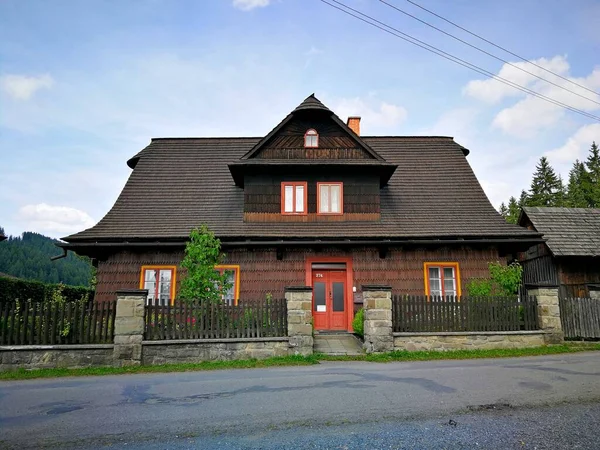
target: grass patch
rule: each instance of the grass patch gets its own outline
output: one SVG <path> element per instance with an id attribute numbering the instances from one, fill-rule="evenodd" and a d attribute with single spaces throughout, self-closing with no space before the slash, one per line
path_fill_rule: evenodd
<path id="1" fill-rule="evenodd" d="M 318 360 L 315 355 L 308 357 L 294 356 L 276 357 L 259 360 L 255 359 L 226 361 L 208 361 L 196 363 L 169 364 L 149 366 L 111 367 L 100 367 L 73 369 L 61 368 L 28 370 L 24 369 L 19 369 L 15 371 L 0 372 L 0 380 L 16 380 L 76 376 L 95 376 L 125 374 L 201 371 L 233 369 L 261 368 L 283 366 L 298 366 L 318 364 Z"/>
<path id="2" fill-rule="evenodd" d="M 380 354 L 369 354 L 353 356 L 336 356 L 320 354 L 316 354 L 309 356 L 296 356 L 276 357 L 260 360 L 209 361 L 197 363 L 156 365 L 157 366 L 140 366 L 116 368 L 112 367 L 102 367 L 75 369 L 62 368 L 31 370 L 20 369 L 15 371 L 0 372 L 0 381 L 19 380 L 75 376 L 94 376 L 128 374 L 200 371 L 275 367 L 282 366 L 303 366 L 317 364 L 321 361 L 354 361 L 377 362 L 381 363 L 407 361 L 452 360 L 490 358 L 537 356 L 580 352 L 585 351 L 600 351 L 600 343 L 586 344 L 574 343 L 576 344 L 564 343 L 566 344 L 518 349 L 462 350 L 440 351 L 396 351 Z"/>
<path id="3" fill-rule="evenodd" d="M 319 360 L 334 361 L 356 361 L 379 362 L 412 361 L 445 360 L 477 359 L 486 358 L 520 357 L 527 356 L 537 356 L 579 352 L 586 351 L 600 351 L 600 344 L 580 345 L 574 345 L 566 344 L 526 348 L 512 349 L 485 349 L 463 350 L 435 351 L 411 351 L 401 350 L 380 354 L 371 354 L 352 356 L 315 355 Z"/>

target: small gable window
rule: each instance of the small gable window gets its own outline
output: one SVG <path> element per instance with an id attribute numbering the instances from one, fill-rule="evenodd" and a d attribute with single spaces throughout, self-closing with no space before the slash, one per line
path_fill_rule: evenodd
<path id="1" fill-rule="evenodd" d="M 307 213 L 307 182 L 281 182 L 281 214 L 288 214 L 303 215 Z"/>
<path id="2" fill-rule="evenodd" d="M 304 146 L 307 148 L 317 148 L 318 146 L 318 141 L 319 137 L 317 131 L 313 129 L 309 129 L 305 134 L 304 141 Z"/>
<path id="3" fill-rule="evenodd" d="M 317 195 L 318 211 L 319 214 L 343 214 L 343 183 L 339 182 L 332 183 L 328 182 L 326 183 L 317 183 L 318 197 Z"/>

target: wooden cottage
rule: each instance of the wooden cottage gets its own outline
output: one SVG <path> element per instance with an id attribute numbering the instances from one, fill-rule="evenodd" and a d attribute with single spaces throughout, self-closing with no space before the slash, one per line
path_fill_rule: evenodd
<path id="1" fill-rule="evenodd" d="M 316 329 L 350 330 L 355 303 L 361 303 L 361 285 L 390 285 L 396 293 L 442 295 L 460 295 L 467 281 L 488 276 L 488 262 L 502 260 L 541 241 L 540 233 L 506 223 L 490 203 L 465 157 L 470 153 L 450 137 L 360 136 L 360 117 L 351 117 L 346 124 L 311 94 L 265 137 L 229 138 L 157 138 L 127 162 L 133 171 L 111 211 L 94 227 L 64 238 L 66 248 L 94 258 L 98 267 L 96 300 L 114 299 L 116 290 L 126 288 L 148 288 L 150 297 L 170 301 L 176 296 L 184 245 L 191 229 L 205 223 L 220 239 L 226 256 L 224 265 L 215 268 L 228 274 L 234 287 L 223 298 L 228 301 L 264 299 L 268 293 L 281 298 L 287 286 L 311 285 L 314 293 L 313 317 Z"/>
<path id="2" fill-rule="evenodd" d="M 524 207 L 520 215 L 519 224 L 529 229 L 543 234 L 544 242 L 533 246 L 526 252 L 520 254 L 519 258 L 524 270 L 524 284 L 544 284 L 560 286 L 560 295 L 568 297 L 579 297 L 600 296 L 600 209 L 581 208 L 533 207 Z"/>

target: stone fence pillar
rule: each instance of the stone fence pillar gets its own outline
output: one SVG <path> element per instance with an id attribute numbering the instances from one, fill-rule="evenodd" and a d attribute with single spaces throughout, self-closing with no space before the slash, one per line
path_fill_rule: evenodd
<path id="1" fill-rule="evenodd" d="M 116 313 L 114 329 L 114 339 L 113 364 L 118 367 L 127 366 L 141 365 L 142 357 L 142 343 L 144 331 L 144 321 L 145 307 L 148 290 L 143 290 L 134 289 L 130 290 L 121 290 L 117 291 L 117 298 Z"/>
<path id="2" fill-rule="evenodd" d="M 392 309 L 391 286 L 369 285 L 362 285 L 363 294 L 364 314 L 364 347 L 367 353 L 371 353 L 388 352 L 394 350 L 394 343 L 392 323 Z"/>
<path id="3" fill-rule="evenodd" d="M 285 296 L 287 303 L 287 315 L 289 343 L 291 349 L 294 354 L 307 355 L 312 355 L 314 342 L 313 333 L 312 302 L 312 287 L 308 286 L 303 286 L 299 287 L 288 287 L 285 291 Z"/>
<path id="4" fill-rule="evenodd" d="M 533 286 L 528 288 L 527 293 L 531 296 L 535 296 L 537 299 L 538 322 L 540 326 L 540 329 L 547 332 L 545 340 L 547 344 L 554 344 L 563 342 L 564 338 L 564 334 L 562 330 L 559 300 L 559 290 L 557 286 Z"/>

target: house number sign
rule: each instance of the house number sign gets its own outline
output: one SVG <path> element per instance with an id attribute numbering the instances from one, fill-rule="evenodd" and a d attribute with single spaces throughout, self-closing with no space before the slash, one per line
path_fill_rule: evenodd
<path id="1" fill-rule="evenodd" d="M 315 276 L 317 278 L 322 278 L 325 276 L 321 273 L 316 273 Z"/>

